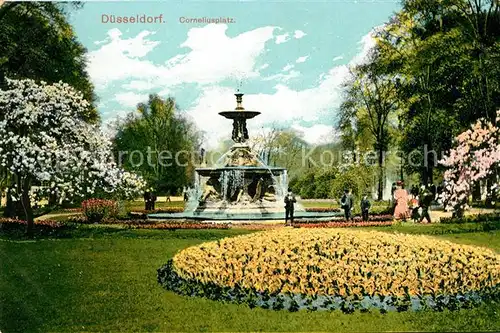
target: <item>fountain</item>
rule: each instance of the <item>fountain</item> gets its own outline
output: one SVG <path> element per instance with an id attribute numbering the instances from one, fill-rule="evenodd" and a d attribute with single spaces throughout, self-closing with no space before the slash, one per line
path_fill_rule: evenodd
<path id="1" fill-rule="evenodd" d="M 195 169 L 195 176 L 194 187 L 188 190 L 188 201 L 184 213 L 164 213 L 150 214 L 149 217 L 154 219 L 177 218 L 185 218 L 211 220 L 263 220 L 284 219 L 284 197 L 287 191 L 288 181 L 286 168 L 272 167 L 265 164 L 250 147 L 248 143 L 249 136 L 246 122 L 261 113 L 257 111 L 247 111 L 242 105 L 243 93 L 235 93 L 237 105 L 235 110 L 219 112 L 219 115 L 231 120 L 233 128 L 232 133 L 233 146 L 217 161 L 213 167 L 200 167 Z M 339 214 L 331 213 L 307 213 L 301 205 L 297 203 L 295 211 L 296 218 L 307 217 L 329 217 Z"/>

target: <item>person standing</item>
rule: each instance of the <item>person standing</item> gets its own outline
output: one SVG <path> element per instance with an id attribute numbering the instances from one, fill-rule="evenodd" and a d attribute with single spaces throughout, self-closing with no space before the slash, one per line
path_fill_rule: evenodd
<path id="1" fill-rule="evenodd" d="M 293 224 L 294 212 L 294 204 L 296 203 L 296 199 L 290 188 L 289 188 L 287 194 L 284 199 L 285 205 L 285 225 L 288 225 L 288 221 L 290 218 L 290 224 Z"/>
<path id="2" fill-rule="evenodd" d="M 151 194 L 149 191 L 145 191 L 143 196 L 145 204 L 145 209 L 146 211 L 150 210 L 150 206 Z"/>
<path id="3" fill-rule="evenodd" d="M 422 223 L 424 218 L 427 220 L 427 223 L 431 223 L 431 218 L 429 212 L 430 207 L 434 198 L 432 192 L 428 189 L 424 187 L 423 188 L 423 189 L 420 202 L 420 206 L 422 209 L 422 213 L 420 217 L 420 223 Z"/>
<path id="4" fill-rule="evenodd" d="M 408 196 L 407 192 L 404 188 L 403 183 L 400 181 L 397 183 L 398 187 L 394 193 L 394 198 L 396 205 L 396 206 L 394 210 L 394 216 L 396 219 L 400 219 L 405 220 L 409 217 Z"/>
<path id="5" fill-rule="evenodd" d="M 155 210 L 155 202 L 157 201 L 157 197 L 155 193 L 153 192 L 151 192 L 151 197 L 150 201 L 151 201 L 150 205 L 150 209 L 153 210 Z"/>
<path id="6" fill-rule="evenodd" d="M 369 210 L 371 206 L 371 204 L 368 198 L 368 196 L 369 195 L 365 194 L 362 199 L 361 202 L 361 209 L 362 217 L 363 221 L 368 221 L 369 219 Z"/>
<path id="7" fill-rule="evenodd" d="M 346 221 L 348 221 L 352 220 L 352 216 L 351 212 L 353 204 L 353 201 L 350 189 L 346 189 L 345 188 L 343 197 L 341 199 L 341 208 L 343 208 Z"/>

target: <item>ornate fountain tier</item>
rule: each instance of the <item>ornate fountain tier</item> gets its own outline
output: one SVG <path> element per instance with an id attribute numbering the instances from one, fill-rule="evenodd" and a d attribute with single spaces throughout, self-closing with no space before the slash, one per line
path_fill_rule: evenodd
<path id="1" fill-rule="evenodd" d="M 246 120 L 251 119 L 260 114 L 260 112 L 256 111 L 246 111 L 242 105 L 242 96 L 245 94 L 239 93 L 235 94 L 237 101 L 237 105 L 234 111 L 225 111 L 218 113 L 228 119 L 233 120 L 233 125 L 232 138 L 234 142 L 238 143 L 242 143 L 246 142 L 249 138 L 248 131 L 246 125 Z"/>

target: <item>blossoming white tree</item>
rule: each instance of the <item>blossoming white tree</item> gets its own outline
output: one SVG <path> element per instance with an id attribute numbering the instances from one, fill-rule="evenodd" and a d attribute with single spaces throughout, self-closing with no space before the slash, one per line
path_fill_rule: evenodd
<path id="1" fill-rule="evenodd" d="M 80 93 L 67 84 L 59 83 L 50 85 L 43 82 L 39 84 L 32 80 L 7 80 L 7 90 L 0 90 L 0 165 L 7 171 L 12 183 L 11 192 L 13 199 L 21 202 L 28 224 L 28 234 L 33 228 L 33 214 L 31 204 L 31 188 L 33 183 L 41 183 L 47 186 L 41 188 L 41 192 L 56 191 L 63 197 L 67 199 L 90 196 L 98 191 L 111 194 L 116 197 L 129 198 L 139 195 L 146 184 L 141 177 L 118 168 L 113 160 L 110 140 L 103 135 L 99 128 L 84 121 L 85 116 L 90 110 L 90 105 Z"/>
<path id="2" fill-rule="evenodd" d="M 461 217 L 463 213 L 468 207 L 468 199 L 472 190 L 473 184 L 489 177 L 493 178 L 494 182 L 493 186 L 488 190 L 493 191 L 497 191 L 498 187 L 498 170 L 500 163 L 500 109 L 497 113 L 496 125 L 484 119 L 478 120 L 471 128 L 457 136 L 456 141 L 456 147 L 451 150 L 449 155 L 439 162 L 449 168 L 444 173 L 445 188 L 441 196 L 441 199 L 447 210 L 452 210 L 456 216 Z"/>

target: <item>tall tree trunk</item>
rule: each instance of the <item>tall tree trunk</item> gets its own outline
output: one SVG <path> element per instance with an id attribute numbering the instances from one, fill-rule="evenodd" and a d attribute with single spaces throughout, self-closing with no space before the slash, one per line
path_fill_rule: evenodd
<path id="1" fill-rule="evenodd" d="M 25 218 L 27 225 L 26 232 L 27 236 L 32 236 L 33 232 L 34 223 L 34 219 L 33 210 L 31 206 L 30 194 L 31 184 L 29 177 L 27 177 L 19 182 L 22 187 L 21 188 L 22 193 L 21 194 L 21 202 L 24 212 Z"/>
<path id="2" fill-rule="evenodd" d="M 379 178 L 378 176 L 378 189 L 377 200 L 382 201 L 383 199 L 383 193 L 384 175 L 384 171 L 383 166 L 384 160 L 383 149 L 379 149 L 378 156 Z"/>
<path id="3" fill-rule="evenodd" d="M 13 189 L 15 184 L 12 184 L 9 188 L 7 192 L 6 201 L 6 205 L 3 216 L 7 218 L 18 218 L 22 213 L 23 212 L 22 207 L 19 201 L 14 201 L 12 198 L 11 192 Z"/>

